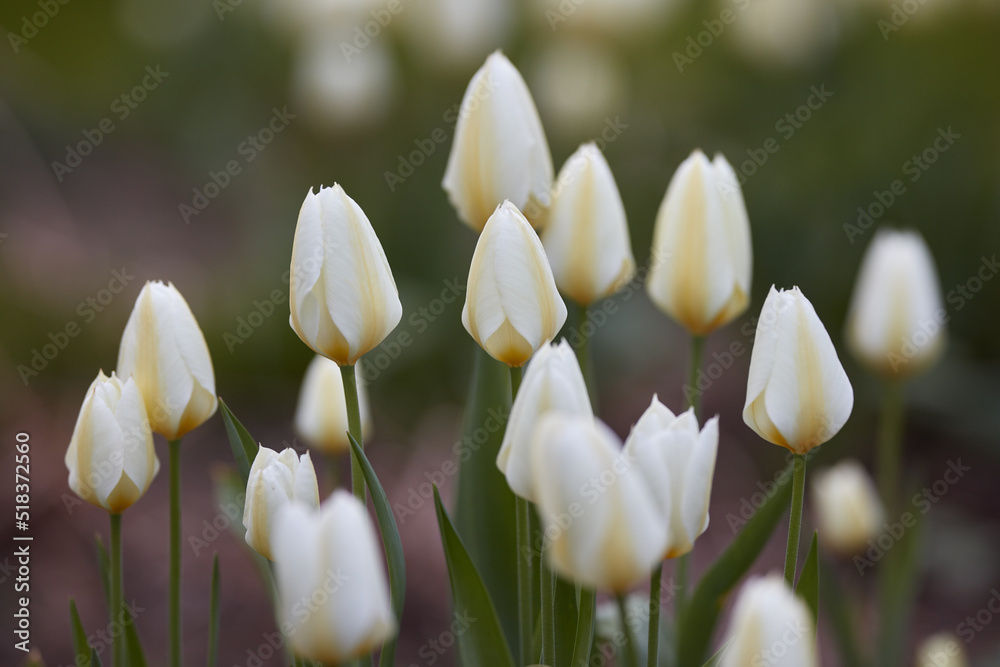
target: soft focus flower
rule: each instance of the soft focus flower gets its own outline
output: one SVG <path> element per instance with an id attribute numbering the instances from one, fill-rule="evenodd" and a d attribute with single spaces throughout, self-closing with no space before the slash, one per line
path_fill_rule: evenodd
<path id="1" fill-rule="evenodd" d="M 249 474 L 244 507 L 243 524 L 246 529 L 245 539 L 247 544 L 264 557 L 273 560 L 271 537 L 275 517 L 289 502 L 296 501 L 315 508 L 320 504 L 316 474 L 309 454 L 305 453 L 300 458 L 292 448 L 287 448 L 280 453 L 260 445 Z"/>
<path id="2" fill-rule="evenodd" d="M 735 45 L 750 59 L 761 65 L 777 67 L 807 66 L 835 45 L 840 32 L 837 4 L 820 0 L 754 0 L 739 5 L 738 18 L 728 30 L 733 30 Z"/>
<path id="3" fill-rule="evenodd" d="M 718 416 L 708 420 L 700 431 L 693 408 L 676 417 L 654 396 L 651 404 L 634 427 L 625 444 L 625 452 L 635 461 L 647 480 L 662 513 L 668 519 L 668 540 L 664 558 L 675 558 L 691 551 L 695 541 L 709 526 L 709 504 L 719 438 Z"/>
<path id="4" fill-rule="evenodd" d="M 545 216 L 545 227 L 542 240 L 557 285 L 562 292 L 581 305 L 588 305 L 613 293 L 631 278 L 635 271 L 624 207 L 610 168 L 601 152 L 593 142 L 580 147 L 567 161 L 559 173 L 552 202 Z"/>
<path id="5" fill-rule="evenodd" d="M 811 488 L 821 542 L 836 552 L 846 555 L 857 553 L 864 549 L 868 541 L 879 533 L 884 519 L 884 512 L 877 492 L 871 478 L 859 462 L 852 460 L 846 460 L 815 475 Z"/>
<path id="6" fill-rule="evenodd" d="M 534 202 L 546 203 L 553 176 L 553 167 L 548 145 L 536 108 L 526 84 L 518 71 L 504 55 L 498 51 L 490 55 L 473 77 L 464 95 L 446 170 L 442 184 L 461 219 L 473 229 L 482 230 L 495 208 L 505 200 L 510 200 L 519 210 Z"/>
<path id="7" fill-rule="evenodd" d="M 594 34 L 601 37 L 609 36 L 627 39 L 630 43 L 645 39 L 663 29 L 665 22 L 682 3 L 675 0 L 579 0 L 568 2 L 561 0 L 537 0 L 528 5 L 530 16 L 535 22 L 551 31 L 574 31 L 584 34 Z"/>
<path id="8" fill-rule="evenodd" d="M 946 312 L 943 306 L 939 281 L 932 256 L 924 240 L 917 232 L 884 230 L 876 234 L 865 254 L 854 290 L 847 323 L 847 340 L 854 355 L 873 371 L 889 377 L 907 376 L 922 370 L 938 358 L 944 346 Z"/>
<path id="9" fill-rule="evenodd" d="M 342 453 L 351 450 L 347 435 L 348 425 L 347 409 L 340 367 L 334 362 L 318 354 L 308 366 L 302 385 L 294 421 L 296 430 L 309 446 L 328 454 Z M 366 440 L 370 436 L 372 427 L 366 385 L 360 380 L 363 376 L 360 360 L 355 371 L 363 436 Z"/>
<path id="10" fill-rule="evenodd" d="M 816 667 L 818 663 L 815 652 L 814 619 L 805 604 L 786 584 L 780 575 L 773 574 L 765 577 L 752 578 L 742 587 L 733 611 L 727 635 L 730 642 L 720 661 L 720 667 L 746 667 L 752 665 L 767 664 L 773 667 Z"/>
<path id="11" fill-rule="evenodd" d="M 117 368 L 120 377 L 134 379 L 143 398 L 152 430 L 173 441 L 205 422 L 217 409 L 214 374 L 206 341 L 185 299 L 171 283 L 152 281 L 146 283 L 139 295 L 125 327 L 120 345 Z"/>
<path id="12" fill-rule="evenodd" d="M 316 352 L 342 365 L 352 365 L 365 353 L 377 346 L 395 328 L 402 316 L 402 308 L 389 264 L 367 216 L 338 184 L 315 193 L 310 189 L 300 211 L 293 244 L 290 277 L 290 324 L 301 339 Z"/>
<path id="13" fill-rule="evenodd" d="M 667 544 L 666 518 L 659 511 L 655 497 L 633 461 L 622 451 L 620 440 L 605 424 L 589 416 L 554 413 L 545 417 L 536 429 L 532 444 L 532 463 L 533 489 L 544 530 L 543 549 L 553 570 L 572 581 L 604 590 L 623 592 L 648 576 L 653 566 L 661 560 Z"/>
<path id="14" fill-rule="evenodd" d="M 491 356 L 511 366 L 522 366 L 540 346 L 553 338 L 562 326 L 567 316 L 566 306 L 558 293 L 543 246 L 527 220 L 511 202 L 504 201 L 489 219 L 480 236 L 472 259 L 462 320 L 467 331 Z"/>
<path id="15" fill-rule="evenodd" d="M 465 68 L 471 62 L 481 62 L 493 45 L 505 42 L 515 13 L 512 4 L 507 0 L 423 0 L 408 5 L 402 23 L 403 30 L 414 43 L 414 54 L 429 58 L 435 66 L 451 69 Z"/>
<path id="16" fill-rule="evenodd" d="M 853 406 L 853 390 L 828 333 L 811 304 L 798 288 L 778 291 L 772 286 L 760 314 L 750 362 L 746 401 L 743 413 L 744 421 L 765 440 L 787 448 L 797 454 L 803 454 L 833 437 L 847 421 Z"/>
<path id="17" fill-rule="evenodd" d="M 942 632 L 927 638 L 918 646 L 916 653 L 916 667 L 968 667 L 968 662 L 962 642 L 955 636 L 946 632 Z"/>
<path id="18" fill-rule="evenodd" d="M 294 631 L 288 633 L 295 655 L 328 664 L 339 664 L 371 652 L 396 632 L 396 622 L 391 609 L 382 555 L 371 520 L 363 504 L 346 491 L 337 490 L 325 501 L 318 511 L 299 503 L 289 503 L 275 521 L 272 543 L 283 627 L 288 626 Z"/>
<path id="19" fill-rule="evenodd" d="M 512 491 L 519 496 L 533 502 L 531 467 L 531 448 L 534 431 L 541 419 L 547 414 L 558 412 L 593 416 L 587 388 L 575 354 L 567 341 L 563 340 L 559 344 L 543 345 L 528 363 L 519 389 L 513 403 L 497 460 L 497 466 L 503 472 Z"/>
<path id="20" fill-rule="evenodd" d="M 752 270 L 752 252 L 749 222 L 739 183 L 729 163 L 719 154 L 711 163 L 700 150 L 696 150 L 677 168 L 656 216 L 652 250 L 653 256 L 646 291 L 657 306 L 684 326 L 693 334 L 704 335 L 727 323 L 744 311 L 748 305 Z"/>
<path id="21" fill-rule="evenodd" d="M 80 411 L 65 457 L 65 463 L 69 471 L 69 487 L 83 500 L 114 513 L 120 513 L 136 502 L 146 491 L 159 469 L 159 462 L 155 454 L 152 435 L 143 400 L 136 383 L 131 377 L 123 382 L 112 372 L 110 378 L 100 372 L 89 388 Z"/>

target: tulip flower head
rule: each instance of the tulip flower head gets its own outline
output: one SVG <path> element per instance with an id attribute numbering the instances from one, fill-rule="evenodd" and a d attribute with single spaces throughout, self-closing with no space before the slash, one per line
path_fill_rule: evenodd
<path id="1" fill-rule="evenodd" d="M 732 614 L 728 634 L 730 642 L 719 663 L 720 667 L 746 667 L 750 665 L 767 664 L 773 667 L 818 667 L 815 648 L 814 622 L 811 612 L 802 600 L 789 588 L 780 575 L 752 578 L 742 587 Z"/>
<path id="2" fill-rule="evenodd" d="M 523 366 L 539 347 L 553 338 L 565 322 L 567 309 L 557 290 L 552 273 L 541 242 L 527 220 L 511 202 L 505 201 L 498 207 L 487 223 L 480 236 L 472 259 L 462 320 L 464 326 L 481 347 L 494 358 L 513 367 Z"/>
<path id="3" fill-rule="evenodd" d="M 79 414 L 69 446 L 65 455 L 65 463 L 69 471 L 69 486 L 81 499 L 115 514 L 122 512 L 136 502 L 146 491 L 159 469 L 159 462 L 155 454 L 152 435 L 143 399 L 136 382 L 131 378 L 123 382 L 113 371 L 109 378 L 100 372 L 89 388 Z"/>
<path id="4" fill-rule="evenodd" d="M 730 164 L 719 154 L 711 163 L 699 149 L 679 166 L 672 179 L 657 214 L 653 240 L 653 259 L 646 286 L 651 301 L 695 335 L 706 335 L 741 314 L 748 307 L 752 269 L 752 251 L 749 221 L 739 184 Z"/>
<path id="5" fill-rule="evenodd" d="M 275 517 L 289 503 L 294 501 L 316 508 L 319 504 L 318 484 L 315 471 L 308 452 L 299 457 L 292 448 L 287 448 L 280 453 L 260 445 L 249 474 L 243 516 L 243 524 L 246 529 L 245 539 L 247 544 L 264 557 L 273 560 L 271 538 Z"/>
<path id="6" fill-rule="evenodd" d="M 217 409 L 214 374 L 206 341 L 185 299 L 171 283 L 152 281 L 146 283 L 141 291 L 125 327 L 120 345 L 117 371 L 120 377 L 134 379 L 143 398 L 152 430 L 171 440 L 177 439 L 206 421 Z"/>
<path id="7" fill-rule="evenodd" d="M 352 365 L 365 353 L 377 346 L 395 328 L 402 316 L 402 308 L 389 264 L 369 220 L 358 205 L 338 184 L 315 193 L 310 189 L 300 211 L 292 249 L 290 292 L 290 323 L 292 328 L 311 349 L 341 365 Z"/>
<path id="8" fill-rule="evenodd" d="M 555 187 L 552 202 L 545 216 L 545 226 L 542 239 L 557 285 L 562 292 L 578 303 L 586 306 L 615 292 L 631 279 L 635 271 L 624 207 L 610 168 L 602 153 L 593 142 L 582 146 L 570 157 L 560 171 Z"/>
<path id="9" fill-rule="evenodd" d="M 964 648 L 964 644 L 955 636 L 947 632 L 943 632 L 931 636 L 920 643 L 916 652 L 917 659 L 914 667 L 968 667 L 969 663 Z"/>
<path id="10" fill-rule="evenodd" d="M 831 339 L 811 304 L 798 288 L 778 291 L 772 286 L 759 317 L 750 363 L 747 392 L 743 415 L 745 423 L 767 441 L 787 448 L 797 454 L 803 454 L 827 441 L 837 433 L 848 419 L 853 407 L 853 389 L 838 357 Z"/>
<path id="11" fill-rule="evenodd" d="M 840 554 L 849 555 L 862 551 L 869 540 L 877 537 L 885 517 L 884 511 L 874 484 L 871 478 L 859 462 L 852 460 L 847 460 L 816 474 L 811 487 L 819 532 L 823 543 Z"/>
<path id="12" fill-rule="evenodd" d="M 317 354 L 310 363 L 304 376 L 294 420 L 296 430 L 309 446 L 328 454 L 336 454 L 351 451 L 347 434 L 348 428 L 347 408 L 340 366 L 323 356 Z M 358 396 L 363 435 L 367 440 L 372 429 L 366 386 L 360 379 L 364 377 L 359 360 L 355 376 L 358 387 Z"/>

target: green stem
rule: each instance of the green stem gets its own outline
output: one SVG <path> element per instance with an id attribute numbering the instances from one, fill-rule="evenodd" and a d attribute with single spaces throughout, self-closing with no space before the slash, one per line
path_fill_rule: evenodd
<path id="1" fill-rule="evenodd" d="M 893 517 L 897 512 L 899 497 L 899 474 L 901 466 L 901 456 L 903 421 L 903 395 L 901 382 L 890 380 L 885 384 L 879 436 L 878 457 L 879 464 L 878 471 L 879 488 L 886 511 Z"/>
<path id="2" fill-rule="evenodd" d="M 512 403 L 516 396 L 520 386 L 523 374 L 523 367 L 509 367 L 511 387 L 511 395 Z"/>
<path id="3" fill-rule="evenodd" d="M 114 650 L 113 663 L 114 667 L 122 667 L 124 658 L 124 625 L 126 621 L 120 618 L 122 614 L 123 594 L 122 551 L 121 536 L 121 514 L 114 513 L 110 515 L 111 529 L 110 544 L 111 552 L 111 618 L 110 627 L 114 628 L 118 625 L 118 631 L 114 636 Z"/>
<path id="4" fill-rule="evenodd" d="M 662 563 L 658 563 L 653 569 L 650 581 L 649 606 L 648 646 L 647 657 L 647 667 L 657 667 L 659 663 L 659 636 L 660 614 L 660 592 L 662 580 Z"/>
<path id="5" fill-rule="evenodd" d="M 354 365 L 346 365 L 341 367 L 341 372 L 348 418 L 348 424 L 349 432 L 363 449 L 363 443 L 357 385 Z M 352 482 L 353 493 L 363 504 L 367 504 L 366 489 L 360 462 L 354 455 L 352 450 L 351 460 Z"/>
<path id="6" fill-rule="evenodd" d="M 576 327 L 576 331 L 579 337 L 580 343 L 575 349 L 576 355 L 580 369 L 589 393 L 592 405 L 596 408 L 596 389 L 592 374 L 590 336 L 584 335 L 584 329 L 588 319 L 588 308 L 586 305 L 578 304 L 576 310 L 577 316 Z"/>
<path id="7" fill-rule="evenodd" d="M 181 592 L 181 554 L 180 547 L 181 511 L 180 460 L 181 438 L 169 441 L 170 495 L 170 532 L 169 597 L 170 654 L 172 667 L 182 667 L 182 633 L 180 600 Z"/>
<path id="8" fill-rule="evenodd" d="M 632 645 L 627 619 L 626 599 L 624 594 L 619 593 L 615 595 L 622 627 L 623 638 L 622 641 L 622 667 L 638 667 Z"/>
<path id="9" fill-rule="evenodd" d="M 555 579 L 551 570 L 545 563 L 540 563 L 540 584 L 542 647 L 542 665 L 556 666 L 555 625 L 555 616 L 554 595 Z"/>
<path id="10" fill-rule="evenodd" d="M 532 571 L 530 515 L 531 509 L 528 501 L 516 495 L 517 557 L 518 613 L 520 652 L 520 665 L 529 665 L 535 662 L 531 655 L 531 648 L 534 626 L 532 596 Z"/>
<path id="11" fill-rule="evenodd" d="M 578 618 L 572 659 L 569 664 L 573 667 L 590 664 L 590 652 L 593 641 L 594 620 L 596 613 L 596 592 L 592 589 L 580 587 L 578 599 Z"/>
<path id="12" fill-rule="evenodd" d="M 697 387 L 698 372 L 701 367 L 706 337 L 702 336 L 692 336 L 691 341 L 691 360 L 688 379 L 688 405 L 694 408 L 695 416 L 700 417 L 701 401 L 701 392 Z"/>
<path id="13" fill-rule="evenodd" d="M 806 456 L 797 454 L 794 457 L 794 470 L 790 520 L 786 550 L 784 570 L 784 576 L 787 583 L 793 587 L 796 573 L 801 529 L 802 514 L 804 498 L 806 463 Z"/>
<path id="14" fill-rule="evenodd" d="M 674 580 L 672 583 L 676 591 L 675 602 L 675 625 L 679 629 L 684 610 L 686 603 L 686 594 L 689 581 L 690 559 L 690 552 L 677 558 L 676 561 Z"/>

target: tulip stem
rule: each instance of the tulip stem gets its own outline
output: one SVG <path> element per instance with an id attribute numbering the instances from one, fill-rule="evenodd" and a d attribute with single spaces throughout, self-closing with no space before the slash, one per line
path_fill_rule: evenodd
<path id="1" fill-rule="evenodd" d="M 702 391 L 697 387 L 698 375 L 701 367 L 706 337 L 694 335 L 691 339 L 691 352 L 688 382 L 685 392 L 688 405 L 693 408 L 696 417 L 700 417 L 701 401 L 701 395 Z"/>
<path id="2" fill-rule="evenodd" d="M 891 516 L 896 513 L 899 495 L 899 472 L 901 465 L 901 454 L 903 414 L 903 400 L 902 383 L 890 380 L 885 385 L 879 436 L 878 458 L 879 462 L 878 474 L 880 493 L 886 510 Z"/>
<path id="3" fill-rule="evenodd" d="M 355 365 L 341 366 L 341 372 L 348 418 L 349 433 L 357 442 L 359 446 L 363 447 L 360 410 L 355 372 Z M 355 497 L 363 503 L 367 505 L 366 487 L 360 462 L 352 450 L 351 459 L 351 471 L 352 487 Z"/>
<path id="4" fill-rule="evenodd" d="M 649 607 L 648 645 L 647 658 L 647 667 L 657 667 L 659 663 L 659 648 L 660 602 L 660 591 L 662 583 L 662 572 L 663 566 L 662 562 L 654 566 L 650 580 Z"/>
<path id="5" fill-rule="evenodd" d="M 616 597 L 617 606 L 622 627 L 622 667 L 638 667 L 633 650 L 627 618 L 627 612 L 626 599 L 625 595 L 617 592 Z"/>
<path id="6" fill-rule="evenodd" d="M 172 667 L 181 667 L 182 659 L 181 655 L 182 637 L 180 598 L 181 592 L 180 584 L 181 562 L 180 542 L 181 512 L 180 460 L 181 438 L 169 441 L 170 495 L 170 553 L 169 576 L 169 606 L 170 652 Z"/>
<path id="7" fill-rule="evenodd" d="M 555 578 L 550 568 L 543 561 L 540 565 L 540 584 L 542 647 L 542 665 L 556 666 L 555 625 L 555 599 Z"/>
<path id="8" fill-rule="evenodd" d="M 530 505 L 528 501 L 520 497 L 515 496 L 517 537 L 516 541 L 517 553 L 518 612 L 519 632 L 520 665 L 530 665 L 537 661 L 531 657 L 531 646 L 533 637 L 534 627 L 532 596 L 532 567 L 533 557 L 531 552 Z"/>
<path id="9" fill-rule="evenodd" d="M 114 650 L 113 663 L 114 667 L 122 667 L 124 656 L 124 626 L 127 621 L 121 618 L 123 589 L 122 558 L 121 529 L 121 514 L 113 512 L 110 516 L 111 580 L 111 618 L 109 627 L 113 628 L 118 627 L 119 632 L 111 634 L 114 638 Z"/>
<path id="10" fill-rule="evenodd" d="M 791 502 L 791 511 L 784 569 L 784 577 L 789 586 L 794 587 L 795 576 L 796 572 L 800 538 L 805 485 L 806 461 L 806 455 L 796 454 L 794 458 L 793 488 Z"/>
<path id="11" fill-rule="evenodd" d="M 576 332 L 580 344 L 574 348 L 579 366 L 590 396 L 592 406 L 596 407 L 596 389 L 592 373 L 590 335 L 585 333 L 586 325 L 588 321 L 588 306 L 579 303 L 576 309 L 577 313 Z"/>

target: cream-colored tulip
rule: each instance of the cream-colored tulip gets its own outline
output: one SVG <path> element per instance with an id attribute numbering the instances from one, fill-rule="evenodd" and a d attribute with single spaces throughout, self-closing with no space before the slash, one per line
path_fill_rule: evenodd
<path id="1" fill-rule="evenodd" d="M 171 283 L 152 281 L 146 283 L 139 295 L 124 330 L 119 351 L 117 371 L 122 378 L 133 377 L 143 398 L 152 430 L 171 440 L 178 439 L 207 420 L 217 409 L 213 368 L 205 338 L 185 299 Z"/>
<path id="2" fill-rule="evenodd" d="M 309 446 L 328 454 L 338 454 L 350 451 L 350 444 L 347 436 L 348 426 L 347 409 L 340 367 L 334 362 L 318 354 L 308 366 L 302 385 L 294 421 L 296 431 Z M 362 362 L 360 360 L 355 370 L 363 438 L 367 439 L 371 434 L 372 426 L 366 386 L 363 380 Z"/>
<path id="3" fill-rule="evenodd" d="M 115 514 L 122 512 L 137 501 L 146 491 L 160 468 L 154 449 L 152 434 L 143 399 L 132 377 L 122 382 L 114 372 L 108 377 L 100 372 L 87 391 L 65 457 L 65 463 L 69 471 L 69 487 L 82 499 Z"/>
<path id="4" fill-rule="evenodd" d="M 467 87 L 460 109 L 454 137 L 442 185 L 462 221 L 477 230 L 482 230 L 495 208 L 505 200 L 509 200 L 520 209 L 547 203 L 553 177 L 553 166 L 547 141 L 533 100 L 525 82 L 515 67 L 500 51 L 495 51 L 475 74 Z"/>
<path id="5" fill-rule="evenodd" d="M 968 667 L 968 660 L 962 643 L 959 638 L 947 632 L 943 632 L 931 636 L 921 642 L 917 649 L 916 667 Z"/>
<path id="6" fill-rule="evenodd" d="M 396 620 L 391 609 L 382 553 L 377 540 L 377 534 L 365 506 L 348 492 L 338 490 L 325 500 L 318 511 L 300 503 L 289 503 L 276 519 L 272 535 L 272 549 L 275 559 L 282 628 L 288 627 L 291 645 L 296 655 L 330 665 L 339 664 L 368 654 L 396 632 Z"/>
<path id="7" fill-rule="evenodd" d="M 790 589 L 779 574 L 750 579 L 741 590 L 732 614 L 727 636 L 729 643 L 720 661 L 720 667 L 747 667 L 753 665 L 768 665 L 772 667 L 818 667 L 815 645 L 814 622 L 811 612 L 802 600 Z"/>
<path id="8" fill-rule="evenodd" d="M 667 544 L 667 519 L 660 513 L 655 497 L 634 461 L 622 449 L 621 441 L 606 425 L 590 416 L 553 413 L 546 416 L 536 428 L 532 444 L 533 492 L 544 529 L 543 550 L 553 570 L 568 579 L 587 586 L 621 593 L 647 577 L 653 566 L 661 560 Z"/>
<path id="9" fill-rule="evenodd" d="M 516 495 L 533 502 L 531 466 L 531 447 L 534 431 L 541 419 L 548 414 L 559 412 L 592 416 L 592 410 L 586 384 L 575 353 L 566 340 L 562 340 L 559 344 L 543 345 L 527 364 L 523 379 L 512 406 L 497 460 L 497 466 L 505 475 L 510 488 Z"/>
<path id="10" fill-rule="evenodd" d="M 821 543 L 840 554 L 849 555 L 863 551 L 869 540 L 876 537 L 881 529 L 885 516 L 876 488 L 871 478 L 860 463 L 854 460 L 846 460 L 815 475 L 811 488 Z"/>
<path id="11" fill-rule="evenodd" d="M 915 231 L 897 231 L 883 229 L 876 234 L 865 254 L 854 290 L 847 322 L 847 341 L 854 355 L 869 368 L 885 377 L 904 377 L 923 370 L 937 359 L 944 347 L 946 311 L 943 306 L 940 286 L 932 255 L 922 237 Z"/>
<path id="12" fill-rule="evenodd" d="M 828 333 L 811 304 L 798 288 L 778 291 L 772 286 L 760 314 L 750 362 L 747 393 L 743 415 L 744 421 L 765 440 L 787 448 L 797 454 L 803 454 L 829 440 L 838 432 L 850 416 L 853 406 L 853 389 Z"/>
<path id="13" fill-rule="evenodd" d="M 586 306 L 617 291 L 634 275 L 635 269 L 625 212 L 617 186 L 607 161 L 593 142 L 580 147 L 567 161 L 561 170 L 553 190 L 552 202 L 545 215 L 545 227 L 541 237 L 557 285 L 562 292 L 578 303 Z"/>
<path id="14" fill-rule="evenodd" d="M 647 480 L 668 523 L 668 540 L 664 558 L 676 558 L 691 551 L 697 538 L 709 527 L 709 505 L 719 438 L 718 417 L 712 417 L 700 430 L 693 408 L 676 417 L 654 396 L 652 402 L 635 426 L 626 441 L 625 450 L 629 457 L 635 460 Z"/>
<path id="15" fill-rule="evenodd" d="M 293 244 L 290 277 L 290 325 L 304 343 L 316 352 L 342 365 L 352 365 L 364 354 L 377 346 L 396 326 L 402 317 L 402 308 L 390 267 L 380 243 L 365 213 L 337 183 L 316 193 L 310 189 L 300 211 Z"/>
<path id="16" fill-rule="evenodd" d="M 244 507 L 243 524 L 246 529 L 245 539 L 247 544 L 264 557 L 273 560 L 271 539 L 275 518 L 289 502 L 299 502 L 314 508 L 319 507 L 319 495 L 316 475 L 310 456 L 306 453 L 299 457 L 292 448 L 287 448 L 280 453 L 260 445 L 249 474 Z"/>
<path id="17" fill-rule="evenodd" d="M 512 367 L 522 367 L 541 345 L 553 339 L 565 321 L 568 311 L 558 292 L 543 246 L 527 220 L 511 202 L 504 201 L 489 219 L 479 239 L 472 259 L 462 320 L 467 331 L 488 354 Z"/>
<path id="18" fill-rule="evenodd" d="M 711 163 L 699 149 L 679 166 L 672 179 L 657 214 L 654 231 L 651 266 L 646 286 L 651 301 L 695 335 L 706 335 L 741 314 L 748 307 L 752 272 L 752 251 L 749 221 L 738 180 L 729 163 L 719 154 Z"/>

